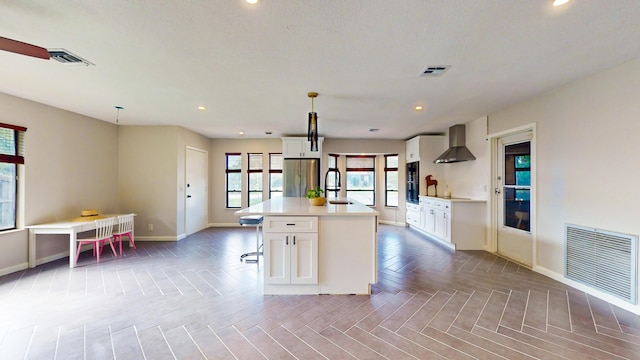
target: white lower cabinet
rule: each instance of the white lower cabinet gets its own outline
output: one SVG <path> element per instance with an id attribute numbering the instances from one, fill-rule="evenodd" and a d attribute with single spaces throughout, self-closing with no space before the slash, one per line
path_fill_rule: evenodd
<path id="1" fill-rule="evenodd" d="M 421 213 L 420 206 L 416 204 L 408 203 L 406 205 L 406 222 L 410 225 L 419 227 L 421 222 Z"/>
<path id="2" fill-rule="evenodd" d="M 318 284 L 318 246 L 317 217 L 265 217 L 263 222 L 264 236 L 264 278 L 266 284 Z"/>
<path id="3" fill-rule="evenodd" d="M 430 237 L 453 248 L 463 250 L 480 250 L 484 249 L 485 236 L 485 228 L 484 224 L 485 216 L 485 201 L 460 201 L 420 196 L 420 221 L 414 224 L 409 221 L 409 209 L 407 209 L 407 222 L 414 228 L 426 234 Z"/>

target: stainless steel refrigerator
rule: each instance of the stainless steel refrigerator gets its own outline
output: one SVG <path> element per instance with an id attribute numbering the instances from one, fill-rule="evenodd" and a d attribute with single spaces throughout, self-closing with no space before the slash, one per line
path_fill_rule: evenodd
<path id="1" fill-rule="evenodd" d="M 283 191 L 285 197 L 306 197 L 307 191 L 321 185 L 320 184 L 320 159 L 284 159 L 283 170 L 283 179 L 284 177 Z"/>

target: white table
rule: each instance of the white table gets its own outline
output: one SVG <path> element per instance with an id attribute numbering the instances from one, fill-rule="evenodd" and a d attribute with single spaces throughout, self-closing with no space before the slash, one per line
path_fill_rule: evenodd
<path id="1" fill-rule="evenodd" d="M 69 267 L 73 269 L 76 265 L 77 239 L 77 234 L 81 232 L 95 230 L 95 220 L 85 221 L 87 222 L 69 221 L 25 226 L 29 231 L 29 244 L 28 248 L 29 256 L 28 263 L 30 268 L 34 268 L 36 265 L 36 237 L 40 234 L 60 234 L 69 236 Z M 101 216 L 108 217 L 116 217 L 123 214 L 107 214 Z"/>

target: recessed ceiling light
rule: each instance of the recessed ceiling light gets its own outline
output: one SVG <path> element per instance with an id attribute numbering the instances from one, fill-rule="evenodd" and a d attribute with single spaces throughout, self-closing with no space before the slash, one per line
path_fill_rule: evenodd
<path id="1" fill-rule="evenodd" d="M 207 110 L 206 109 L 206 107 L 204 106 L 198 106 L 198 108 L 197 109 L 201 111 Z"/>
<path id="2" fill-rule="evenodd" d="M 423 109 L 423 107 L 419 105 L 417 105 L 416 107 L 415 105 L 415 110 L 419 111 Z"/>
<path id="3" fill-rule="evenodd" d="M 555 6 L 561 6 L 566 4 L 571 0 L 553 0 L 552 5 Z"/>
<path id="4" fill-rule="evenodd" d="M 239 131 L 238 133 L 239 135 L 243 135 L 246 133 L 243 131 Z"/>
<path id="5" fill-rule="evenodd" d="M 246 0 L 247 3 L 253 5 L 257 4 L 258 2 L 258 0 Z"/>

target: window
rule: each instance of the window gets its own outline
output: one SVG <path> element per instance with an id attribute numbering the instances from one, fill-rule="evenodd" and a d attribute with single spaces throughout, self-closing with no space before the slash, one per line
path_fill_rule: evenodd
<path id="1" fill-rule="evenodd" d="M 328 161 L 328 171 L 325 177 L 325 187 L 327 192 L 325 195 L 327 199 L 333 198 L 337 198 L 340 188 L 340 173 L 338 167 L 338 159 L 339 155 L 329 154 Z"/>
<path id="2" fill-rule="evenodd" d="M 17 198 L 18 164 L 24 164 L 24 135 L 27 128 L 6 124 L 0 124 L 0 225 L 0 230 L 8 230 L 16 228 Z"/>
<path id="3" fill-rule="evenodd" d="M 248 156 L 248 194 L 248 205 L 251 206 L 259 203 L 263 201 L 263 158 L 262 153 L 249 153 Z"/>
<path id="4" fill-rule="evenodd" d="M 392 207 L 398 207 L 398 157 L 397 153 L 392 155 L 384 155 L 385 166 L 384 170 L 385 174 L 385 206 Z"/>
<path id="5" fill-rule="evenodd" d="M 504 226 L 511 227 L 526 231 L 530 231 L 530 222 L 529 224 L 530 210 L 531 176 L 531 154 L 530 141 L 519 143 L 504 146 L 504 165 L 505 169 L 504 176 Z"/>
<path id="6" fill-rule="evenodd" d="M 346 173 L 346 196 L 364 204 L 371 206 L 375 205 L 375 156 L 347 156 Z"/>
<path id="7" fill-rule="evenodd" d="M 226 153 L 226 204 L 227 208 L 241 208 L 241 192 L 242 186 L 241 169 L 242 159 L 240 153 Z"/>
<path id="8" fill-rule="evenodd" d="M 283 155 L 280 153 L 273 153 L 269 155 L 269 199 L 282 197 L 283 193 Z"/>

